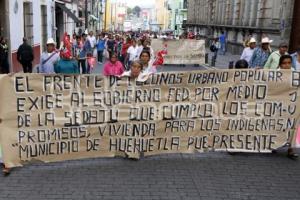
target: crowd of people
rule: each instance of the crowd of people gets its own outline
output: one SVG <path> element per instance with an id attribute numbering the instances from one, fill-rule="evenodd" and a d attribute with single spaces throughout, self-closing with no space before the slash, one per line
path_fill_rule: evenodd
<path id="1" fill-rule="evenodd" d="M 156 71 L 155 67 L 162 63 L 157 61 L 163 58 L 159 55 L 154 55 L 154 52 L 151 46 L 151 39 L 160 37 L 164 39 L 163 35 L 159 35 L 147 33 L 118 33 L 102 32 L 95 35 L 92 30 L 88 33 L 86 32 L 80 35 L 74 33 L 72 37 L 66 33 L 64 35 L 60 44 L 56 43 L 53 38 L 48 38 L 46 45 L 46 51 L 42 53 L 39 64 L 36 71 L 39 73 L 48 74 L 54 73 L 73 74 L 86 74 L 91 73 L 93 69 L 97 66 L 97 62 L 100 64 L 104 64 L 103 74 L 107 76 L 111 75 L 118 76 L 122 76 L 123 72 L 130 71 L 133 62 L 138 63 L 145 68 L 140 72 L 154 72 Z M 34 71 L 33 66 L 34 56 L 33 49 L 26 38 L 23 38 L 23 42 L 18 49 L 17 54 L 17 59 L 23 69 L 23 73 L 31 73 Z M 0 63 L 1 73 L 9 73 L 8 51 L 8 47 L 4 38 L 1 38 L 0 47 Z M 149 52 L 150 56 L 148 61 L 145 60 Z"/>
<path id="2" fill-rule="evenodd" d="M 279 44 L 278 50 L 274 51 L 272 50 L 271 45 L 274 41 L 265 36 L 260 42 L 260 46 L 257 45 L 257 41 L 254 37 L 250 37 L 245 41 L 244 45 L 245 47 L 241 55 L 240 60 L 236 61 L 235 68 L 266 69 L 278 70 L 283 69 L 300 70 L 300 48 L 295 52 L 291 54 L 288 54 L 288 44 L 284 42 Z M 215 65 L 216 60 L 218 55 L 225 55 L 226 36 L 223 31 L 219 37 L 213 39 L 210 46 L 210 50 L 212 53 L 212 65 Z"/>
<path id="3" fill-rule="evenodd" d="M 129 77 L 142 81 L 147 79 L 147 77 L 157 71 L 156 67 L 163 64 L 163 57 L 167 50 L 164 49 L 155 55 L 154 51 L 151 46 L 151 38 L 174 39 L 199 39 L 191 33 L 185 34 L 179 37 L 170 34 L 138 33 L 114 33 L 106 32 L 96 33 L 96 37 L 92 31 L 88 33 L 86 32 L 80 35 L 74 34 L 71 36 L 65 33 L 63 39 L 58 46 L 52 37 L 48 39 L 46 45 L 46 51 L 42 53 L 37 70 L 38 73 L 47 74 L 87 74 L 92 72 L 97 63 L 104 64 L 103 69 L 103 75 L 108 76 Z M 261 41 L 261 45 L 257 47 L 257 42 L 255 38 L 251 37 L 246 43 L 240 59 L 235 63 L 235 68 L 240 69 L 250 68 L 261 69 L 269 69 L 278 70 L 285 69 L 300 70 L 300 49 L 295 53 L 291 55 L 287 54 L 288 46 L 286 43 L 281 43 L 278 50 L 272 52 L 271 45 L 272 41 L 267 37 L 263 37 Z M 32 63 L 34 59 L 33 49 L 28 43 L 25 37 L 23 43 L 19 48 L 17 52 L 17 59 L 23 67 L 24 73 L 32 73 L 33 69 Z M 209 48 L 213 52 L 212 61 L 215 62 L 219 53 L 224 55 L 226 51 L 226 36 L 224 32 L 219 37 L 214 39 Z M 1 73 L 9 73 L 8 50 L 8 46 L 4 38 L 0 38 L 0 65 Z M 288 150 L 288 156 L 293 159 L 298 157 L 291 147 Z M 5 175 L 9 174 L 9 170 L 3 164 L 3 172 Z M 1 160 L 1 146 L 0 149 L 0 163 L 4 163 Z"/>
<path id="4" fill-rule="evenodd" d="M 151 39 L 155 36 L 148 34 L 140 34 L 134 33 L 130 34 L 120 33 L 122 34 L 106 33 L 103 32 L 96 35 L 96 37 L 92 31 L 91 32 L 80 35 L 73 34 L 72 38 L 66 32 L 59 47 L 52 38 L 49 38 L 46 44 L 46 51 L 42 53 L 39 65 L 37 69 L 37 73 L 49 74 L 53 73 L 72 74 L 86 74 L 91 73 L 97 63 L 104 64 L 103 71 L 103 75 L 108 76 L 126 76 L 131 75 L 131 67 L 141 66 L 139 74 L 152 73 L 156 73 L 156 66 L 163 64 L 161 61 L 162 57 L 161 54 L 155 55 L 151 45 Z M 34 57 L 32 47 L 27 42 L 26 38 L 24 38 L 23 43 L 19 48 L 17 54 L 18 61 L 22 64 L 24 73 L 32 73 L 32 64 Z"/>
<path id="5" fill-rule="evenodd" d="M 241 55 L 240 60 L 236 61 L 235 66 L 236 69 L 253 69 L 260 70 L 258 69 L 277 70 L 291 70 L 300 71 L 300 47 L 296 52 L 292 54 L 288 54 L 288 44 L 284 42 L 279 44 L 278 50 L 274 51 L 272 50 L 271 45 L 273 41 L 266 36 L 262 38 L 260 46 L 257 46 L 257 40 L 253 37 L 249 37 L 249 39 L 245 41 L 245 47 Z M 213 39 L 210 46 L 210 49 L 213 54 L 212 57 L 212 65 L 215 64 L 219 51 L 221 51 L 221 55 L 224 55 L 225 53 L 226 35 L 222 32 L 221 36 Z M 290 147 L 288 150 L 288 157 L 292 159 L 296 159 L 299 157 L 297 153 L 295 153 L 294 149 Z"/>

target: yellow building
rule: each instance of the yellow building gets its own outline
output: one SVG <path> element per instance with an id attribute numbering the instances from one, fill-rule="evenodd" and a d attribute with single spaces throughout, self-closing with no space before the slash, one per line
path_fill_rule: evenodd
<path id="1" fill-rule="evenodd" d="M 111 19 L 111 11 L 112 7 L 111 0 L 106 0 L 105 9 L 105 13 L 104 26 L 104 30 L 106 31 L 110 30 L 112 22 Z"/>
<path id="2" fill-rule="evenodd" d="M 105 24 L 104 28 L 107 32 L 107 30 L 113 31 L 117 30 L 119 31 L 123 29 L 123 24 L 126 16 L 127 8 L 126 2 L 125 4 L 123 0 L 108 0 L 106 1 L 105 18 Z"/>
<path id="3" fill-rule="evenodd" d="M 159 25 L 161 30 L 165 30 L 169 28 L 170 14 L 168 8 L 168 1 L 166 0 L 155 0 L 156 18 L 156 20 Z"/>

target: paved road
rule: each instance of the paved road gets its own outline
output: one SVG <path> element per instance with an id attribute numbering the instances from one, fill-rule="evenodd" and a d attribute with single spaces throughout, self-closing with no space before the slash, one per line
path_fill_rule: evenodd
<path id="1" fill-rule="evenodd" d="M 231 156 L 225 153 L 207 153 L 203 154 L 188 155 L 178 154 L 150 157 L 137 161 L 119 158 L 113 159 L 94 159 L 47 164 L 28 165 L 22 168 L 15 169 L 9 177 L 0 177 L 0 199 L 25 199 L 31 200 L 54 199 L 90 200 L 101 199 L 124 199 L 133 200 L 150 199 L 154 200 L 165 199 L 175 200 L 179 199 L 186 200 L 212 199 L 231 200 L 299 200 L 300 194 L 299 186 L 300 172 L 300 162 L 289 160 L 282 154 L 270 154 L 266 155 L 250 154 L 242 154 Z"/>
<path id="2" fill-rule="evenodd" d="M 215 68 L 218 69 L 227 69 L 230 61 L 235 61 L 239 60 L 240 55 L 233 55 L 229 53 L 228 52 L 225 56 L 221 55 L 218 55 L 216 64 Z M 191 65 L 184 66 L 180 65 L 175 65 L 171 66 L 169 65 L 167 66 L 161 67 L 160 66 L 159 71 L 186 71 L 197 70 L 201 70 L 210 69 L 210 67 L 206 68 L 202 67 L 198 67 Z M 93 73 L 98 73 L 96 74 L 102 73 L 103 68 L 103 64 L 98 64 L 96 68 L 93 71 Z M 207 49 L 207 51 L 209 54 L 209 64 L 210 66 L 212 54 Z"/>
<path id="3" fill-rule="evenodd" d="M 121 158 L 109 159 L 105 158 L 80 160 L 45 164 L 33 164 L 13 170 L 9 177 L 0 177 L 0 200 L 36 200 L 53 199 L 57 200 L 64 199 L 80 200 L 117 199 L 139 200 L 146 199 L 158 200 L 163 199 L 175 200 L 179 199 L 186 200 L 197 200 L 201 199 L 214 200 L 275 200 L 300 200 L 299 186 L 300 182 L 300 162 L 287 159 L 284 152 L 276 154 L 239 154 L 232 156 L 226 153 L 209 153 L 188 155 L 184 154 L 177 154 L 149 157 L 136 161 Z M 203 69 L 191 66 L 184 67 L 174 66 L 167 66 L 161 70 L 190 70 Z M 216 66 L 228 67 L 224 64 L 238 56 L 221 57 Z M 94 72 L 101 72 L 103 66 L 98 66 Z"/>

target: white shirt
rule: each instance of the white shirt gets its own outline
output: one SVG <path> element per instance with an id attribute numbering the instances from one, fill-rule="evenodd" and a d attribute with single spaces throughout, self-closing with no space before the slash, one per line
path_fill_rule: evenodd
<path id="1" fill-rule="evenodd" d="M 150 50 L 150 59 L 154 59 L 155 55 L 154 56 L 154 51 L 151 46 L 149 46 Z M 139 58 L 144 48 L 143 46 L 139 46 L 138 49 L 138 56 Z"/>
<path id="2" fill-rule="evenodd" d="M 244 59 L 245 60 L 249 63 L 253 55 L 255 49 L 250 49 L 252 48 L 248 47 L 244 49 L 240 59 Z"/>
<path id="3" fill-rule="evenodd" d="M 295 69 L 298 71 L 300 71 L 300 64 L 298 60 L 297 58 L 296 63 Z"/>
<path id="4" fill-rule="evenodd" d="M 148 79 L 151 74 L 152 74 L 154 73 L 145 72 L 147 71 L 142 71 L 139 75 L 136 80 L 140 82 L 144 82 Z M 126 71 L 119 77 L 131 77 L 131 70 L 130 71 Z"/>
<path id="5" fill-rule="evenodd" d="M 135 46 L 130 46 L 127 51 L 127 52 L 129 55 L 129 61 L 134 61 L 139 59 L 138 53 L 138 49 L 139 47 L 137 46 L 133 47 Z"/>
<path id="6" fill-rule="evenodd" d="M 92 36 L 88 36 L 87 39 L 88 39 L 90 43 L 92 48 L 93 48 L 96 46 L 97 40 L 96 42 L 96 37 L 94 36 L 90 37 Z"/>

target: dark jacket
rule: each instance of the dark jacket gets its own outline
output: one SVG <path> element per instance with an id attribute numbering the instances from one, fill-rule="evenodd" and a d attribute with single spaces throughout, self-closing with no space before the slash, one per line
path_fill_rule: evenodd
<path id="1" fill-rule="evenodd" d="M 20 63 L 24 63 L 31 62 L 34 60 L 33 48 L 29 45 L 27 43 L 23 43 L 18 49 L 17 54 L 17 59 Z"/>
<path id="2" fill-rule="evenodd" d="M 2 45 L 0 43 L 0 69 L 2 66 L 3 61 L 4 63 L 5 57 L 5 51 Z"/>

